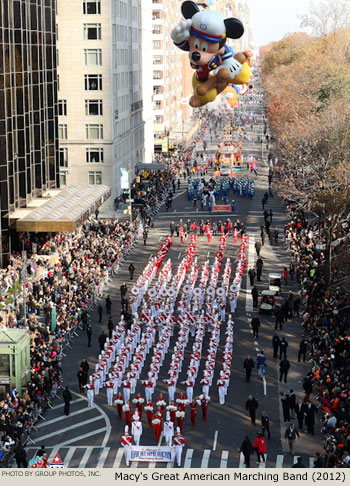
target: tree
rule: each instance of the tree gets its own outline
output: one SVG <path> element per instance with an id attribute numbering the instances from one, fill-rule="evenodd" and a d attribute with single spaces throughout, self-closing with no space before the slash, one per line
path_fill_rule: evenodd
<path id="1" fill-rule="evenodd" d="M 298 16 L 300 21 L 300 28 L 309 28 L 312 30 L 312 34 L 319 37 L 324 37 L 330 34 L 333 34 L 342 29 L 350 27 L 350 0 L 325 0 L 324 2 L 318 3 L 310 2 L 309 7 L 309 12 L 306 14 Z"/>

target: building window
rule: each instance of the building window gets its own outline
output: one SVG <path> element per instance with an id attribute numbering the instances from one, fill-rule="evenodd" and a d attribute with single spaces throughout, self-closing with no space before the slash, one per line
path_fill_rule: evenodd
<path id="1" fill-rule="evenodd" d="M 158 110 L 162 109 L 162 102 L 158 100 L 154 102 L 154 109 Z"/>
<path id="2" fill-rule="evenodd" d="M 163 94 L 163 87 L 161 86 L 153 86 L 153 93 L 154 95 Z"/>
<path id="3" fill-rule="evenodd" d="M 66 116 L 67 114 L 67 101 L 65 100 L 58 100 L 58 114 L 61 116 Z"/>
<path id="4" fill-rule="evenodd" d="M 158 124 L 162 124 L 163 122 L 163 117 L 161 116 L 155 116 L 155 123 Z"/>
<path id="5" fill-rule="evenodd" d="M 103 163 L 104 161 L 104 149 L 102 148 L 86 148 L 86 162 L 89 163 Z"/>
<path id="6" fill-rule="evenodd" d="M 86 129 L 86 138 L 92 140 L 102 140 L 103 138 L 103 125 L 101 124 L 87 124 L 89 125 L 85 125 Z"/>
<path id="7" fill-rule="evenodd" d="M 60 187 L 62 187 L 66 186 L 66 172 L 60 172 Z"/>
<path id="8" fill-rule="evenodd" d="M 67 124 L 59 124 L 58 130 L 59 134 L 59 139 L 64 140 L 68 139 L 67 138 Z"/>
<path id="9" fill-rule="evenodd" d="M 68 148 L 59 148 L 59 159 L 60 167 L 67 168 L 68 166 Z"/>
<path id="10" fill-rule="evenodd" d="M 163 60 L 162 56 L 153 56 L 153 64 L 162 64 Z"/>
<path id="11" fill-rule="evenodd" d="M 162 18 L 161 11 L 153 11 L 152 14 L 152 20 L 157 20 Z"/>
<path id="12" fill-rule="evenodd" d="M 162 48 L 162 44 L 160 40 L 153 40 L 153 49 L 160 49 Z"/>
<path id="13" fill-rule="evenodd" d="M 88 175 L 89 179 L 89 185 L 101 185 L 102 183 L 102 172 L 100 171 L 89 171 Z"/>
<path id="14" fill-rule="evenodd" d="M 83 3 L 83 13 L 86 14 L 96 15 L 97 14 L 101 14 L 101 0 L 84 0 Z"/>
<path id="15" fill-rule="evenodd" d="M 102 64 L 102 49 L 84 49 L 84 55 L 85 65 L 88 66 L 101 66 Z"/>
<path id="16" fill-rule="evenodd" d="M 155 34 L 162 34 L 162 26 L 160 25 L 154 25 L 152 28 L 152 33 Z"/>
<path id="17" fill-rule="evenodd" d="M 102 75 L 98 74 L 99 75 L 89 74 L 84 76 L 85 88 L 85 90 L 90 91 L 94 91 L 96 90 L 101 91 L 102 89 Z"/>
<path id="18" fill-rule="evenodd" d="M 97 23 L 99 24 L 84 24 L 84 40 L 101 40 L 101 24 Z"/>
<path id="19" fill-rule="evenodd" d="M 88 116 L 100 116 L 103 114 L 102 101 L 103 100 L 85 100 L 85 114 Z"/>
<path id="20" fill-rule="evenodd" d="M 153 71 L 153 79 L 162 79 L 162 71 Z"/>

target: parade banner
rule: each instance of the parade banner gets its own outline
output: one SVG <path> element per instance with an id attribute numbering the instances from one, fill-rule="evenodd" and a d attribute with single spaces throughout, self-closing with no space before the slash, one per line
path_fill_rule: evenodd
<path id="1" fill-rule="evenodd" d="M 130 461 L 147 462 L 174 462 L 174 447 L 160 446 L 130 446 Z"/>
<path id="2" fill-rule="evenodd" d="M 213 205 L 212 208 L 213 211 L 216 212 L 230 212 L 231 210 L 231 206 L 229 205 Z"/>

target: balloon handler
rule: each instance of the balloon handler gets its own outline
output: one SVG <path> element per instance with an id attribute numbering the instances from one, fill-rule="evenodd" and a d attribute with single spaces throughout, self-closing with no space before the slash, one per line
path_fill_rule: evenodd
<path id="1" fill-rule="evenodd" d="M 188 51 L 192 69 L 196 70 L 192 79 L 194 93 L 189 102 L 192 107 L 200 107 L 216 99 L 216 96 L 224 90 L 228 84 L 244 84 L 250 79 L 250 68 L 247 62 L 252 55 L 251 50 L 235 54 L 232 48 L 226 45 L 227 38 L 238 39 L 243 35 L 244 27 L 240 20 L 233 18 L 225 18 L 221 13 L 213 11 L 201 11 L 196 3 L 192 1 L 185 1 L 181 7 L 182 14 L 184 18 L 171 32 L 171 37 L 176 46 L 184 51 Z"/>

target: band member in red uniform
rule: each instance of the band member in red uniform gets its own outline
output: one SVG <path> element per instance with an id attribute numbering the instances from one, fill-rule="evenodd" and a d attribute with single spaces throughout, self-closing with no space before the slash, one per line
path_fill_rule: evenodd
<path id="1" fill-rule="evenodd" d="M 180 429 L 182 435 L 183 424 L 185 415 L 185 411 L 180 409 L 181 405 L 179 405 L 178 409 L 176 412 L 177 424 Z"/>
<path id="2" fill-rule="evenodd" d="M 141 421 L 142 414 L 142 411 L 143 407 L 144 399 L 139 392 L 134 399 L 132 401 L 135 405 L 138 412 L 138 414 Z"/>
<path id="3" fill-rule="evenodd" d="M 119 392 L 116 397 L 115 400 L 116 405 L 117 403 L 117 408 L 119 419 L 120 420 L 122 420 L 123 402 L 124 404 L 123 396 L 121 392 Z"/>
<path id="4" fill-rule="evenodd" d="M 161 392 L 156 403 L 156 405 L 158 408 L 159 406 L 163 415 L 165 407 L 166 406 L 166 402 L 164 397 L 162 393 Z"/>
<path id="5" fill-rule="evenodd" d="M 170 416 L 171 421 L 175 424 L 176 415 L 177 407 L 174 402 L 175 401 L 171 401 L 167 407 L 166 408 L 168 412 L 169 410 Z"/>
<path id="6" fill-rule="evenodd" d="M 181 410 L 183 413 L 185 410 L 185 406 L 187 402 L 186 396 L 185 396 L 182 391 L 176 400 L 177 405 L 178 403 L 178 410 Z"/>
<path id="7" fill-rule="evenodd" d="M 132 444 L 132 438 L 129 434 L 129 427 L 127 426 L 126 425 L 124 434 L 121 439 L 121 444 L 124 448 L 124 453 L 127 467 L 130 463 L 130 447 Z"/>
<path id="8" fill-rule="evenodd" d="M 130 402 L 128 402 L 123 405 L 123 409 L 125 418 L 126 425 L 128 425 L 130 430 L 131 426 L 131 406 Z"/>
<path id="9" fill-rule="evenodd" d="M 154 406 L 152 402 L 150 401 L 148 401 L 145 406 L 144 408 L 145 408 L 147 414 L 147 418 L 148 424 L 150 428 L 152 427 L 153 411 Z"/>
<path id="10" fill-rule="evenodd" d="M 203 395 L 200 395 L 197 401 L 197 404 L 201 406 L 202 410 L 202 415 L 203 421 L 206 421 L 207 417 L 207 412 L 208 406 L 210 399 L 210 397 L 205 395 L 206 394 L 201 394 Z"/>
<path id="11" fill-rule="evenodd" d="M 162 429 L 162 420 L 163 414 L 160 407 L 158 407 L 158 408 L 154 415 L 152 422 L 154 429 L 157 444 L 158 444 Z"/>
<path id="12" fill-rule="evenodd" d="M 197 403 L 194 399 L 190 404 L 191 410 L 190 415 L 192 426 L 193 427 L 195 427 L 195 424 L 197 412 Z"/>

